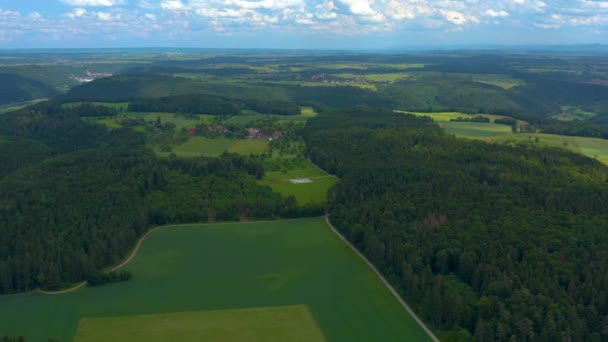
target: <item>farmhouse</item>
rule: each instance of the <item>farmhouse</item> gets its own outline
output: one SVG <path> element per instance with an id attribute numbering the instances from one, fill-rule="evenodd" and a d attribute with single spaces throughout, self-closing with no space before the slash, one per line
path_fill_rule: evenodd
<path id="1" fill-rule="evenodd" d="M 226 127 L 222 125 L 217 125 L 209 127 L 209 130 L 212 131 L 224 134 L 229 132 L 229 129 Z"/>

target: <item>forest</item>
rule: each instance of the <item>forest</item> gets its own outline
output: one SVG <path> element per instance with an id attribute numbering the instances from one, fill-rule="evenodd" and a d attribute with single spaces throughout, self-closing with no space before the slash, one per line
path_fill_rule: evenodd
<path id="1" fill-rule="evenodd" d="M 608 230 L 608 215 L 605 209 L 608 204 L 608 170 L 596 161 L 570 152 L 526 146 L 511 147 L 457 139 L 444 133 L 433 124 L 414 117 L 395 117 L 393 113 L 367 109 L 329 111 L 309 122 L 305 135 L 311 159 L 325 169 L 341 177 L 341 181 L 330 191 L 328 211 L 335 226 L 377 266 L 423 318 L 441 332 L 440 338 L 462 340 L 530 340 L 553 341 L 563 339 L 578 341 L 605 340 L 608 336 Z"/>
<path id="2" fill-rule="evenodd" d="M 136 241 L 150 226 L 171 223 L 252 220 L 301 215 L 293 197 L 284 198 L 254 181 L 264 176 L 264 170 L 260 163 L 243 156 L 225 154 L 218 158 L 174 159 L 160 160 L 145 148 L 143 135 L 128 128 L 110 131 L 103 127 L 80 120 L 78 111 L 49 101 L 0 117 L 5 141 L 0 144 L 0 154 L 9 156 L 0 171 L 0 293 L 6 294 L 31 290 L 36 288 L 55 289 L 86 279 L 97 279 L 96 283 L 113 280 L 99 279 L 100 272 L 122 259 Z"/>

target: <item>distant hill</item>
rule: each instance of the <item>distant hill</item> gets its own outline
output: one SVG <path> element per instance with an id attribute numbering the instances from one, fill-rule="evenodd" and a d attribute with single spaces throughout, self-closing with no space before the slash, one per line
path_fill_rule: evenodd
<path id="1" fill-rule="evenodd" d="M 0 104 L 6 104 L 29 101 L 34 99 L 43 98 L 47 98 L 55 96 L 60 92 L 51 86 L 40 81 L 27 78 L 13 74 L 0 74 Z"/>
<path id="2" fill-rule="evenodd" d="M 201 87 L 201 82 L 194 79 L 164 75 L 122 75 L 99 79 L 73 88 L 63 98 L 67 101 L 102 101 L 115 102 L 128 101 L 139 98 L 153 98 L 197 93 L 197 89 Z"/>

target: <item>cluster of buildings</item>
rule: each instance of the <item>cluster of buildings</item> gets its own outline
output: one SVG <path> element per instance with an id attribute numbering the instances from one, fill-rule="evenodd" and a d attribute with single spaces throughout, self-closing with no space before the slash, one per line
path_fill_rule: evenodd
<path id="1" fill-rule="evenodd" d="M 245 134 L 244 139 L 269 140 L 275 140 L 282 137 L 283 133 L 280 131 L 275 131 L 270 135 L 263 133 L 261 129 L 257 127 L 250 127 L 244 129 Z M 212 132 L 221 133 L 219 134 L 233 133 L 230 129 L 224 125 L 218 124 L 218 125 L 209 126 L 208 130 Z M 197 132 L 196 128 L 189 128 L 185 131 L 189 134 L 194 134 Z M 236 132 L 234 133 L 238 134 L 241 132 Z"/>
<path id="2" fill-rule="evenodd" d="M 112 74 L 108 73 L 94 73 L 87 70 L 84 76 L 80 75 L 74 76 L 71 78 L 79 82 L 84 83 L 90 82 L 97 79 L 112 76 Z"/>
<path id="3" fill-rule="evenodd" d="M 248 135 L 244 138 L 249 139 L 270 140 L 274 140 L 279 138 L 282 136 L 282 132 L 278 131 L 274 131 L 271 135 L 269 135 L 262 133 L 261 129 L 256 127 L 253 127 L 249 128 L 245 128 L 248 133 Z"/>

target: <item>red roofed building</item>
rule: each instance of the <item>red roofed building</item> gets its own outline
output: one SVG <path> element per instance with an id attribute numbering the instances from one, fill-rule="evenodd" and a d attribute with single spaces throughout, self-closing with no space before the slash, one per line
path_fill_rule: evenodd
<path id="1" fill-rule="evenodd" d="M 194 134 L 196 133 L 196 129 L 194 128 L 189 128 L 186 130 L 188 134 Z"/>

